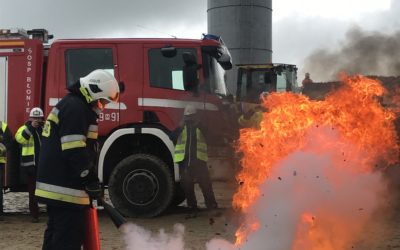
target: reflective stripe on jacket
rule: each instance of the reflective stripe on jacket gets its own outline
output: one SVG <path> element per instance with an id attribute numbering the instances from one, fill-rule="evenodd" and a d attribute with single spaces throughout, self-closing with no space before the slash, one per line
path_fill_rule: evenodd
<path id="1" fill-rule="evenodd" d="M 37 196 L 65 202 L 77 204 L 82 205 L 89 205 L 90 203 L 89 197 L 85 191 L 77 189 L 68 188 L 60 186 L 48 184 L 40 182 L 36 182 L 36 186 L 35 195 Z"/>
<path id="2" fill-rule="evenodd" d="M 21 157 L 22 155 L 21 162 L 21 166 L 34 166 L 35 164 L 35 145 L 34 138 L 31 132 L 26 125 L 22 125 L 18 130 L 15 136 L 17 142 L 22 145 L 22 150 Z"/>
<path id="3" fill-rule="evenodd" d="M 185 158 L 185 153 L 188 134 L 187 128 L 186 125 L 185 125 L 180 135 L 179 135 L 175 149 L 174 157 L 174 161 L 175 163 L 182 162 Z M 208 160 L 207 147 L 204 137 L 200 130 L 201 129 L 196 128 L 196 155 L 198 159 L 206 162 Z"/>

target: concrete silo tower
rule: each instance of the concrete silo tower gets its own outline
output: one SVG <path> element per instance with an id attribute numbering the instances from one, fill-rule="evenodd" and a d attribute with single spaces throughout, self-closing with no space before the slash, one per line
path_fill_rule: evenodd
<path id="1" fill-rule="evenodd" d="M 234 65 L 239 64 L 247 64 L 268 63 L 272 61 L 272 0 L 208 0 L 208 5 L 207 9 L 208 15 L 208 33 L 221 36 L 230 51 Z M 227 77 L 228 87 L 233 95 L 236 90 L 236 66 L 233 70 L 229 71 Z"/>

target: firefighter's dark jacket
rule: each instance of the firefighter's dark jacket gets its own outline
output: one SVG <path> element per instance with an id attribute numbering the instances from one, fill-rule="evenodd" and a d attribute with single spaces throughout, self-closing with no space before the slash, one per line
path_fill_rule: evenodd
<path id="1" fill-rule="evenodd" d="M 84 206 L 89 204 L 89 198 L 84 189 L 85 185 L 94 175 L 94 165 L 96 157 L 95 149 L 98 133 L 97 120 L 97 115 L 90 105 L 80 93 L 69 93 L 56 105 L 48 116 L 42 134 L 43 138 L 38 170 L 36 189 L 35 194 L 40 203 L 55 205 Z"/>

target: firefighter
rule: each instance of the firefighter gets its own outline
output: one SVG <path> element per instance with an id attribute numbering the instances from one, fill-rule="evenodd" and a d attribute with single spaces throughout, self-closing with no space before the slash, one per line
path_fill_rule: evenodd
<path id="1" fill-rule="evenodd" d="M 97 142 L 98 130 L 97 121 L 98 115 L 108 102 L 117 102 L 119 95 L 119 87 L 117 81 L 111 73 L 105 70 L 98 69 L 81 78 L 74 84 L 68 88 L 69 92 L 52 110 L 48 116 L 43 131 L 42 152 L 39 163 L 37 184 L 35 194 L 39 202 L 47 205 L 48 221 L 44 236 L 43 249 L 80 249 L 85 239 L 85 215 L 90 204 L 90 200 L 98 198 L 102 195 L 102 190 L 94 169 L 97 156 Z"/>
<path id="2" fill-rule="evenodd" d="M 38 107 L 36 107 L 31 109 L 29 116 L 29 120 L 17 130 L 15 137 L 17 142 L 22 146 L 21 159 L 21 171 L 22 175 L 26 178 L 29 196 L 29 210 L 32 217 L 32 222 L 37 223 L 39 220 L 39 209 L 38 204 L 34 195 L 36 182 L 36 176 L 38 163 L 40 154 L 41 142 L 41 136 L 44 116 L 43 111 Z"/>
<path id="3" fill-rule="evenodd" d="M 6 123 L 2 121 L 0 121 L 0 220 L 4 220 L 2 218 L 4 212 L 3 207 L 3 178 L 4 180 L 3 174 L 5 170 L 5 165 L 7 162 L 7 150 L 10 148 L 12 140 L 12 135 Z"/>
<path id="4" fill-rule="evenodd" d="M 218 207 L 214 194 L 207 166 L 208 155 L 207 150 L 207 145 L 202 131 L 199 127 L 199 123 L 196 117 L 197 110 L 193 105 L 187 105 L 184 110 L 184 117 L 183 126 L 176 131 L 179 135 L 176 144 L 174 158 L 174 162 L 179 164 L 181 183 L 183 189 L 186 197 L 188 206 L 193 214 L 194 216 L 198 208 L 194 188 L 194 183 L 198 182 L 203 194 L 207 209 L 214 209 Z"/>

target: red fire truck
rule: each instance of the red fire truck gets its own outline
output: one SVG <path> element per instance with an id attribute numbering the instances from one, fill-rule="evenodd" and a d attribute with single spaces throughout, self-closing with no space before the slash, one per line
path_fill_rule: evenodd
<path id="1" fill-rule="evenodd" d="M 159 214 L 172 205 L 182 202 L 184 198 L 179 187 L 179 174 L 177 166 L 173 162 L 174 145 L 170 138 L 170 133 L 179 126 L 184 107 L 188 104 L 192 104 L 198 109 L 203 121 L 207 122 L 215 136 L 226 129 L 223 120 L 223 100 L 227 93 L 224 80 L 224 70 L 232 68 L 230 54 L 220 38 L 205 34 L 201 40 L 187 39 L 89 39 L 57 40 L 49 45 L 47 40 L 52 38 L 44 28 L 27 31 L 19 30 L 0 30 L 0 120 L 6 121 L 13 133 L 27 120 L 30 109 L 36 106 L 43 107 L 46 116 L 55 104 L 67 93 L 66 87 L 95 69 L 106 69 L 113 73 L 124 89 L 118 104 L 109 104 L 99 118 L 100 151 L 97 169 L 99 179 L 108 189 L 111 201 L 122 214 L 129 216 L 151 217 Z M 12 191 L 23 191 L 24 184 L 19 175 L 19 161 L 17 153 L 11 153 L 6 170 L 4 184 L 6 189 Z M 185 70 L 187 63 L 184 54 L 197 66 L 196 70 Z M 18 146 L 14 146 L 12 152 L 18 152 Z"/>

